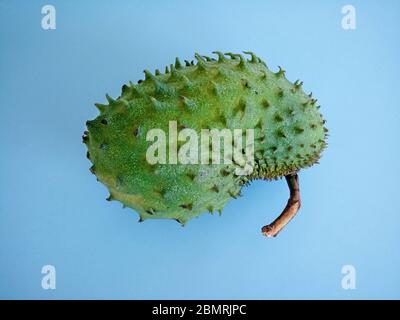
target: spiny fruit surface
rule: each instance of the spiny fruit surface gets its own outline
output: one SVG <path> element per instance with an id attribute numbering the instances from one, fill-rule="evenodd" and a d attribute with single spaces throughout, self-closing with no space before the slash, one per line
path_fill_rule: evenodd
<path id="1" fill-rule="evenodd" d="M 83 140 L 88 149 L 87 156 L 93 164 L 91 170 L 110 191 L 109 200 L 119 200 L 124 206 L 132 208 L 140 214 L 140 221 L 151 218 L 172 218 L 183 224 L 193 217 L 205 212 L 221 211 L 228 201 L 239 196 L 242 187 L 255 179 L 275 179 L 313 165 L 319 158 L 326 145 L 327 128 L 314 98 L 303 92 L 300 80 L 292 83 L 287 80 L 283 68 L 276 72 L 270 71 L 262 60 L 249 51 L 249 60 L 238 54 L 216 52 L 218 60 L 196 54 L 197 63 L 189 62 L 182 64 L 179 59 L 162 74 L 157 69 L 154 75 L 145 69 L 145 79 L 136 84 L 123 85 L 121 96 L 114 100 L 107 95 L 108 105 L 96 104 L 101 114 L 92 121 L 88 121 Z M 255 164 L 253 173 L 249 176 L 236 176 L 234 164 L 149 164 L 146 160 L 146 151 L 152 143 L 146 140 L 146 133 L 156 127 L 168 132 L 169 121 L 176 121 L 178 129 L 191 128 L 200 134 L 201 129 L 254 129 Z"/>

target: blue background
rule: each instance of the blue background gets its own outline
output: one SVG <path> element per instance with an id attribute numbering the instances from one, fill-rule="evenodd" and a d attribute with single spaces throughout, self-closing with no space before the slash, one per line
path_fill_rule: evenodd
<path id="1" fill-rule="evenodd" d="M 398 202 L 400 116 L 399 97 L 399 65 L 400 1 L 350 1 L 357 11 L 357 30 L 345 31 L 341 26 L 343 1 L 50 1 L 2 1 L 0 8 L 0 298 L 141 298 L 252 298 L 256 299 L 275 298 L 400 298 L 399 213 Z M 306 91 L 312 91 L 319 100 L 330 131 L 329 146 L 319 164 L 300 173 L 303 206 L 299 214 L 276 239 L 266 239 L 260 235 L 260 227 L 273 220 L 286 203 L 288 191 L 284 181 L 256 182 L 244 190 L 244 197 L 229 203 L 222 216 L 205 214 L 191 221 L 183 228 L 173 221 L 149 221 L 139 224 L 137 214 L 115 202 L 106 202 L 107 190 L 88 171 L 90 164 L 85 156 L 86 148 L 81 142 L 86 120 L 98 115 L 93 102 L 104 102 L 106 92 L 115 97 L 119 95 L 122 84 L 143 78 L 142 69 L 161 67 L 173 62 L 176 56 L 190 60 L 195 52 L 207 54 L 214 50 L 231 51 L 253 50 L 275 71 L 278 64 L 286 68 L 288 80 L 303 79 Z M 46 31 L 41 28 L 41 7 L 46 4 L 55 5 L 57 12 L 57 29 Z M 55 265 L 57 272 L 57 290 L 41 289 L 41 267 L 48 264 Z M 355 265 L 357 290 L 343 290 L 341 268 L 347 264 Z"/>

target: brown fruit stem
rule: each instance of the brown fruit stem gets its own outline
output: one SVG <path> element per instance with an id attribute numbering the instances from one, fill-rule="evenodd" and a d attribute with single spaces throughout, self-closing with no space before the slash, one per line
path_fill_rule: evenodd
<path id="1" fill-rule="evenodd" d="M 285 208 L 282 212 L 271 224 L 267 225 L 262 228 L 262 234 L 268 237 L 276 237 L 278 233 L 282 230 L 297 213 L 301 206 L 300 192 L 297 172 L 286 176 L 285 177 L 290 191 L 290 195 L 289 199 Z"/>

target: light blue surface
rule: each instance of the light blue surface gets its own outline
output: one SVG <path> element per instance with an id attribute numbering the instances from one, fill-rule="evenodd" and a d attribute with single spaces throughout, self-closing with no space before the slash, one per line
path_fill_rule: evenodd
<path id="1" fill-rule="evenodd" d="M 400 142 L 399 69 L 400 1 L 351 1 L 357 10 L 357 30 L 345 31 L 341 27 L 343 1 L 12 1 L 1 0 L 0 8 L 0 298 L 36 298 L 40 299 L 71 298 L 245 298 L 263 299 L 270 298 L 400 298 L 400 221 L 399 202 Z M 286 203 L 288 192 L 283 180 L 271 182 L 256 182 L 244 190 L 244 197 L 229 203 L 221 217 L 206 214 L 191 221 L 183 228 L 173 221 L 147 221 L 139 225 L 137 214 L 114 203 L 106 202 L 107 190 L 89 172 L 85 146 L 80 142 L 86 121 L 97 115 L 93 102 L 105 102 L 104 94 L 119 95 L 122 84 L 142 78 L 142 70 L 166 66 L 176 58 L 192 59 L 194 51 L 207 54 L 216 49 L 227 51 L 252 50 L 264 59 L 273 70 L 282 65 L 291 81 L 301 78 L 307 91 L 312 91 L 319 100 L 330 131 L 329 145 L 319 165 L 300 173 L 303 205 L 300 213 L 276 239 L 264 239 L 260 233 L 260 227 L 274 219 Z M 41 7 L 46 4 L 55 5 L 57 12 L 57 30 L 46 31 L 41 28 Z M 48 264 L 55 265 L 57 272 L 57 290 L 43 290 L 41 268 Z M 357 290 L 343 290 L 341 268 L 347 264 L 355 265 Z"/>

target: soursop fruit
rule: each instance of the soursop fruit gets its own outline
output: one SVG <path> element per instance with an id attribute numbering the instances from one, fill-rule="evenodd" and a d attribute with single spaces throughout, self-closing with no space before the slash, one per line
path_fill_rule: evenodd
<path id="1" fill-rule="evenodd" d="M 145 69 L 145 79 L 123 86 L 121 96 L 114 100 L 107 95 L 108 104 L 95 104 L 101 113 L 93 120 L 88 121 L 83 140 L 88 150 L 87 155 L 93 165 L 90 170 L 110 190 L 109 200 L 116 200 L 138 212 L 140 220 L 168 218 L 185 224 L 188 220 L 205 212 L 220 212 L 229 200 L 240 196 L 241 188 L 255 179 L 274 179 L 295 174 L 301 169 L 311 166 L 318 161 L 326 144 L 327 130 L 316 99 L 302 91 L 302 83 L 298 80 L 292 83 L 285 78 L 285 71 L 281 68 L 276 72 L 270 71 L 261 59 L 250 51 L 248 60 L 241 54 L 215 52 L 216 59 L 196 54 L 197 63 L 186 61 L 182 64 L 179 59 L 162 73 L 158 70 L 153 74 Z M 178 153 L 184 148 L 187 141 L 179 141 L 168 136 L 172 128 L 180 131 L 190 128 L 200 136 L 203 129 L 253 130 L 254 139 L 253 146 L 254 153 L 253 170 L 249 174 L 239 175 L 235 171 L 240 165 L 234 161 L 204 164 L 200 161 L 191 163 L 180 163 L 170 152 L 176 149 Z M 161 147 L 157 152 L 166 151 L 167 163 L 150 163 L 146 157 L 155 140 L 149 141 L 148 133 L 155 127 L 165 133 L 167 141 L 164 151 Z M 198 142 L 198 158 L 205 152 Z M 221 142 L 222 153 L 226 146 Z"/>

